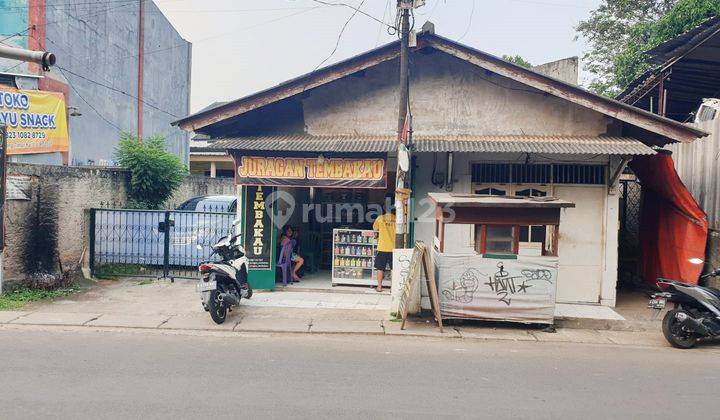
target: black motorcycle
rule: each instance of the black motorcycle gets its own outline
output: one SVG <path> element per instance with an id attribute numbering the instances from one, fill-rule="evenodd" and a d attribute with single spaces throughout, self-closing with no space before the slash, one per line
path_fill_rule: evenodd
<path id="1" fill-rule="evenodd" d="M 669 301 L 674 303 L 674 309 L 667 312 L 663 319 L 662 328 L 664 336 L 671 345 L 677 348 L 687 349 L 695 346 L 698 340 L 720 338 L 720 290 L 713 288 L 686 284 L 673 280 L 660 278 L 656 283 L 660 286 L 668 286 L 666 291 L 652 294 L 648 306 L 659 313 Z M 720 268 L 700 277 L 701 280 L 720 275 Z"/>

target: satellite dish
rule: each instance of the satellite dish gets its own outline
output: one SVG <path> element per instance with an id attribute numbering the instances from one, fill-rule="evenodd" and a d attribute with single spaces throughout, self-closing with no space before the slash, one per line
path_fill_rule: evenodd
<path id="1" fill-rule="evenodd" d="M 398 148 L 398 166 L 403 172 L 407 172 L 409 169 L 409 152 L 404 144 L 400 144 Z"/>

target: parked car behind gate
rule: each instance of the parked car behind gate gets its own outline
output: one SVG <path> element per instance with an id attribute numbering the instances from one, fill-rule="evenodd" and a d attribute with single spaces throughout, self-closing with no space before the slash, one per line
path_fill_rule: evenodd
<path id="1" fill-rule="evenodd" d="M 235 213 L 236 211 L 237 201 L 235 196 L 229 195 L 216 195 L 212 196 L 202 196 L 189 199 L 178 206 L 176 210 L 189 211 L 223 212 Z"/>
<path id="2" fill-rule="evenodd" d="M 203 196 L 191 198 L 177 207 L 178 212 L 173 212 L 173 225 L 170 230 L 170 237 L 169 260 L 171 266 L 196 266 L 199 257 L 208 255 L 211 251 L 210 247 L 222 236 L 226 235 L 235 216 L 237 201 L 235 196 L 225 195 L 216 195 L 214 196 Z M 197 245 L 203 246 L 203 252 L 198 252 Z"/>

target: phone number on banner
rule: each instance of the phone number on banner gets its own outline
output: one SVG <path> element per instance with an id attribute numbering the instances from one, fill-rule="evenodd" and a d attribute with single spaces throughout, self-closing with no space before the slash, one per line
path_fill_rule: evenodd
<path id="1" fill-rule="evenodd" d="M 7 139 L 39 139 L 41 140 L 46 138 L 46 134 L 44 132 L 30 131 L 7 131 Z"/>

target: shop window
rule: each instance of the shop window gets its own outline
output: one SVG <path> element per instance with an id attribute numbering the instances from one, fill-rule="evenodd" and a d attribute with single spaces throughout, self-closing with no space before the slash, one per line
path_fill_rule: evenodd
<path id="1" fill-rule="evenodd" d="M 489 225 L 487 227 L 485 241 L 485 249 L 486 253 L 497 254 L 512 254 L 514 245 L 514 226 L 498 225 Z"/>
<path id="2" fill-rule="evenodd" d="M 475 248 L 478 253 L 483 254 L 541 256 L 557 256 L 557 231 L 556 226 L 550 225 L 475 225 Z"/>
<path id="3" fill-rule="evenodd" d="M 510 225 L 476 225 L 475 232 L 475 245 L 476 251 L 482 254 L 490 254 L 511 255 L 517 253 L 516 245 L 517 231 L 516 226 Z"/>

